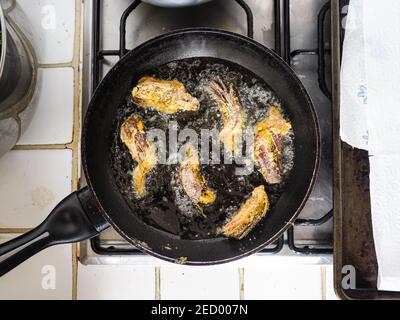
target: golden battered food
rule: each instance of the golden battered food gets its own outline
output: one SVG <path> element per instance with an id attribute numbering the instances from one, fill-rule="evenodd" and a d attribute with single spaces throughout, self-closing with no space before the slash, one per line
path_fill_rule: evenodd
<path id="1" fill-rule="evenodd" d="M 267 130 L 256 130 L 256 134 L 254 142 L 254 159 L 259 168 L 260 171 L 267 183 L 272 184 L 277 184 L 281 183 L 282 178 L 281 173 L 281 169 L 279 156 L 279 152 L 269 131 Z"/>
<path id="2" fill-rule="evenodd" d="M 263 185 L 262 185 L 255 188 L 252 193 L 250 197 L 245 201 L 239 209 L 227 223 L 223 226 L 222 230 L 222 234 L 228 237 L 231 237 L 240 240 L 247 236 L 249 233 L 256 225 L 265 215 L 269 208 L 269 201 L 268 196 Z"/>
<path id="3" fill-rule="evenodd" d="M 216 199 L 216 195 L 214 191 L 207 187 L 205 179 L 201 173 L 200 168 L 200 164 L 198 155 L 196 150 L 191 144 L 187 144 L 185 151 L 185 158 L 180 165 L 179 170 L 180 179 L 184 190 L 194 204 L 199 205 L 208 205 L 213 203 Z"/>
<path id="4" fill-rule="evenodd" d="M 245 115 L 244 111 L 243 111 L 237 91 L 233 83 L 229 84 L 229 90 L 220 78 L 211 82 L 209 86 L 210 91 L 213 95 L 217 103 L 221 113 L 224 124 L 223 128 L 220 133 L 220 138 L 227 149 L 233 154 L 238 154 L 238 144 L 239 136 L 242 132 Z"/>
<path id="5" fill-rule="evenodd" d="M 289 133 L 289 131 L 292 127 L 290 123 L 286 120 L 284 118 L 281 110 L 280 107 L 276 106 L 271 106 L 269 110 L 268 111 L 267 116 L 259 125 L 260 129 L 261 127 L 268 130 L 274 135 L 278 135 L 283 136 Z"/>
<path id="6" fill-rule="evenodd" d="M 144 125 L 140 118 L 136 115 L 132 115 L 122 124 L 120 132 L 120 137 L 122 141 L 127 147 L 132 157 L 137 163 L 132 174 L 133 178 L 133 189 L 137 196 L 142 197 L 145 195 L 146 191 L 145 189 L 146 177 L 156 165 L 157 160 L 156 149 L 152 141 L 148 139 L 145 130 Z"/>
<path id="7" fill-rule="evenodd" d="M 197 111 L 200 105 L 198 100 L 187 92 L 185 86 L 180 82 L 176 80 L 162 80 L 152 77 L 146 76 L 141 78 L 136 86 L 132 89 L 132 98 L 135 103 L 144 108 L 152 108 L 161 112 L 171 114 L 180 111 Z"/>
<path id="8" fill-rule="evenodd" d="M 291 124 L 283 118 L 281 111 L 278 106 L 272 106 L 268 112 L 266 118 L 261 121 L 255 128 L 254 149 L 253 156 L 256 163 L 260 168 L 260 171 L 268 184 L 278 184 L 282 182 L 281 165 L 280 161 L 281 151 L 282 137 L 287 134 L 291 128 Z"/>

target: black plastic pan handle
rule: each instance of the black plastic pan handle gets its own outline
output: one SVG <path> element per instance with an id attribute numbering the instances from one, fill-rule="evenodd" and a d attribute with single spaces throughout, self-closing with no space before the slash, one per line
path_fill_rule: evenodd
<path id="1" fill-rule="evenodd" d="M 57 205 L 43 223 L 29 232 L 0 245 L 0 276 L 5 274 L 35 254 L 44 249 L 57 244 L 78 242 L 83 240 L 92 238 L 109 226 L 99 212 L 89 189 L 87 187 L 68 196 Z"/>

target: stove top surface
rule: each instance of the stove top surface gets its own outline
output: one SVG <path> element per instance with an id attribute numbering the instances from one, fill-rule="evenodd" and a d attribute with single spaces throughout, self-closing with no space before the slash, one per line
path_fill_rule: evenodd
<path id="1" fill-rule="evenodd" d="M 176 9 L 167 9 L 129 0 L 93 0 L 85 2 L 84 39 L 84 60 L 83 115 L 93 90 L 93 88 L 119 59 L 120 20 L 127 8 L 134 8 L 126 20 L 126 48 L 131 49 L 156 36 L 172 30 L 191 27 L 211 27 L 247 35 L 249 30 L 248 25 L 253 25 L 253 36 L 255 40 L 270 48 L 275 49 L 293 68 L 308 91 L 314 103 L 320 125 L 322 142 L 322 161 L 315 187 L 296 223 L 278 242 L 268 247 L 256 257 L 275 256 L 283 258 L 307 256 L 315 263 L 326 262 L 331 259 L 333 226 L 332 221 L 332 139 L 331 102 L 329 98 L 330 67 L 329 63 L 330 27 L 329 0 L 249 0 L 245 2 L 233 0 L 217 0 L 195 7 Z M 93 240 L 82 243 L 80 247 L 80 259 L 87 264 L 110 263 L 115 264 L 140 263 L 154 259 L 138 251 L 113 230 L 109 229 Z M 244 10 L 246 2 L 252 13 L 253 24 Z M 85 184 L 84 177 L 81 184 Z"/>

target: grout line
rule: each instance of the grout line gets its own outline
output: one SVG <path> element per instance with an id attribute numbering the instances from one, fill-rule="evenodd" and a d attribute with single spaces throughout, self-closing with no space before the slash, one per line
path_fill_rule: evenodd
<path id="1" fill-rule="evenodd" d="M 245 272 L 244 268 L 240 268 L 238 269 L 239 275 L 239 294 L 240 300 L 245 300 L 244 293 L 244 272 Z"/>
<path id="2" fill-rule="evenodd" d="M 161 267 L 157 266 L 155 268 L 155 300 L 161 300 L 161 285 L 160 272 L 160 268 Z"/>
<path id="3" fill-rule="evenodd" d="M 160 266 L 156 266 L 155 269 L 155 300 L 161 300 L 161 271 Z"/>
<path id="4" fill-rule="evenodd" d="M 326 285 L 326 266 L 321 266 L 321 296 L 322 300 L 327 300 Z"/>
<path id="5" fill-rule="evenodd" d="M 26 233 L 32 230 L 32 228 L 0 228 L 0 234 L 21 234 Z"/>
<path id="6" fill-rule="evenodd" d="M 72 143 L 68 143 L 66 144 L 47 144 L 27 145 L 17 145 L 12 148 L 12 150 L 46 150 L 50 149 L 53 150 L 72 149 Z"/>
<path id="7" fill-rule="evenodd" d="M 80 143 L 79 141 L 81 121 L 81 88 L 82 78 L 80 65 L 81 61 L 81 51 L 83 43 L 83 20 L 83 2 L 80 0 L 75 0 L 75 22 L 74 53 L 71 65 L 74 70 L 74 97 L 73 120 L 73 137 L 70 146 L 73 150 L 72 167 L 72 190 L 75 191 L 79 188 L 79 178 L 80 174 L 79 169 L 79 147 Z M 77 300 L 78 276 L 78 254 L 79 244 L 75 243 L 72 246 L 72 300 Z M 58 65 L 60 68 L 62 65 Z"/>
<path id="8" fill-rule="evenodd" d="M 77 284 L 78 284 L 77 280 L 78 266 L 78 262 L 76 258 L 77 257 L 77 253 L 78 247 L 76 243 L 73 243 L 71 247 L 72 248 L 71 250 L 72 270 L 72 289 L 71 296 L 72 300 L 77 300 Z"/>
<path id="9" fill-rule="evenodd" d="M 69 67 L 75 69 L 75 66 L 73 62 L 67 62 L 65 63 L 44 64 L 38 64 L 38 68 L 44 69 L 59 68 L 67 68 Z"/>

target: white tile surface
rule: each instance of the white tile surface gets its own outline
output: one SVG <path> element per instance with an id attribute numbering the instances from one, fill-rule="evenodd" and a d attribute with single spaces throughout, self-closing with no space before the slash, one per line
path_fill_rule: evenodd
<path id="1" fill-rule="evenodd" d="M 294 265 L 289 266 L 262 268 L 246 268 L 244 276 L 244 295 L 245 299 L 275 300 L 279 299 L 292 300 L 317 300 L 322 299 L 322 293 L 321 270 L 319 266 L 304 266 Z"/>
<path id="2" fill-rule="evenodd" d="M 17 0 L 18 7 L 21 9 L 20 12 L 14 10 L 10 13 L 11 17 L 14 15 L 24 15 L 26 21 L 19 19 L 23 25 L 21 26 L 32 43 L 38 59 L 39 64 L 49 64 L 70 62 L 73 57 L 74 38 L 75 26 L 75 0 Z"/>
<path id="3" fill-rule="evenodd" d="M 0 202 L 1 206 L 0 215 L 0 228 L 29 228 L 38 225 L 50 212 L 58 202 L 71 192 L 72 151 L 66 149 L 64 150 L 18 150 L 10 151 L 0 159 Z"/>
<path id="4" fill-rule="evenodd" d="M 331 264 L 330 266 L 322 267 L 325 268 L 325 276 L 326 274 L 325 281 L 325 286 L 326 290 L 325 297 L 327 300 L 338 300 L 338 298 L 336 295 L 334 288 L 334 278 L 333 280 L 334 275 L 333 271 L 333 267 Z"/>
<path id="5" fill-rule="evenodd" d="M 173 299 L 184 300 L 197 299 L 201 300 L 208 299 L 214 300 L 231 299 L 239 299 L 239 273 L 238 268 L 226 266 L 208 267 L 173 266 L 162 266 L 160 278 L 161 294 L 161 299 Z"/>
<path id="6" fill-rule="evenodd" d="M 86 300 L 91 299 L 99 300 L 106 299 L 130 299 L 147 300 L 155 298 L 155 268 L 152 266 L 143 266 L 143 267 L 115 265 L 86 266 L 79 263 L 78 272 L 78 299 Z"/>
<path id="7" fill-rule="evenodd" d="M 72 299 L 72 250 L 71 245 L 59 245 L 44 250 L 23 263 L 16 268 L 0 278 L 0 300 L 29 299 Z M 0 234 L 0 243 L 15 237 L 17 235 L 4 234 Z"/>
<path id="8" fill-rule="evenodd" d="M 50 69 L 39 69 L 37 87 L 30 107 L 34 109 L 34 115 L 31 123 L 21 137 L 18 143 L 19 145 L 30 144 L 58 144 L 71 142 L 73 129 L 74 81 L 74 73 L 72 68 L 52 68 Z"/>

